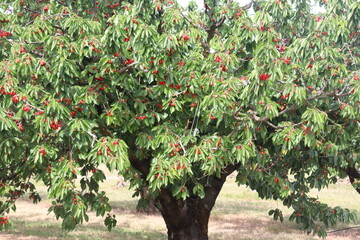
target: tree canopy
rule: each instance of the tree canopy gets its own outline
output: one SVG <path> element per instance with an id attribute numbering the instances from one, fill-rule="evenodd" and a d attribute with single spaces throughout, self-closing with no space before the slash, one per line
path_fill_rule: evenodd
<path id="1" fill-rule="evenodd" d="M 309 0 L 285 0 L 251 1 L 246 7 L 233 0 L 204 0 L 204 6 L 198 6 L 193 2 L 184 9 L 176 1 L 146 0 L 113 1 L 107 0 L 3 0 L 0 6 L 0 96 L 0 230 L 8 227 L 8 213 L 15 208 L 16 199 L 25 195 L 36 203 L 41 199 L 33 183 L 40 181 L 44 183 L 53 202 L 50 211 L 63 220 L 63 227 L 69 230 L 88 219 L 86 212 L 92 209 L 99 215 L 106 215 L 105 223 L 110 230 L 117 223 L 106 195 L 98 186 L 106 177 L 98 165 L 104 165 L 129 179 L 136 196 L 143 187 L 149 188 L 149 194 L 141 200 L 141 205 L 152 199 L 160 210 L 168 227 L 169 239 L 206 239 L 208 218 L 223 184 L 230 173 L 237 171 L 236 183 L 248 186 L 265 199 L 279 199 L 285 206 L 294 209 L 290 219 L 302 225 L 305 231 L 326 235 L 325 228 L 334 226 L 338 222 L 348 222 L 355 219 L 355 214 L 346 209 L 325 205 L 307 193 L 313 188 L 323 189 L 348 175 L 356 190 L 359 173 L 359 112 L 360 92 L 359 81 L 360 21 L 359 2 L 355 0 L 314 1 L 325 9 L 321 13 L 312 13 Z M 269 214 L 282 221 L 283 217 L 280 209 L 272 209 Z"/>

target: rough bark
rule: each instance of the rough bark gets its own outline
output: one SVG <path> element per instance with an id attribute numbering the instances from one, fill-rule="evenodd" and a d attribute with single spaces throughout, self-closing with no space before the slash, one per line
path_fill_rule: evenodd
<path id="1" fill-rule="evenodd" d="M 210 214 L 210 210 L 205 207 L 204 200 L 198 198 L 185 200 L 181 199 L 177 199 L 171 195 L 171 193 L 164 191 L 159 196 L 159 208 L 164 219 L 168 230 L 168 240 L 204 240 L 208 239 L 207 232 L 208 234 L 208 222 Z"/>
<path id="2" fill-rule="evenodd" d="M 360 174 L 358 170 L 356 168 L 348 166 L 346 169 L 346 172 L 349 177 L 351 183 L 353 184 L 355 181 L 355 180 L 359 181 L 360 179 Z M 360 195 L 360 188 L 356 188 L 356 190 Z"/>
<path id="3" fill-rule="evenodd" d="M 175 198 L 168 190 L 163 190 L 159 195 L 157 199 L 158 205 L 157 205 L 165 221 L 168 231 L 168 240 L 208 240 L 208 224 L 211 211 L 215 203 L 216 199 L 222 188 L 227 176 L 236 169 L 236 166 L 232 165 L 227 167 L 226 167 L 220 178 L 213 178 L 211 183 L 205 187 L 205 196 L 202 200 L 198 197 L 191 197 L 184 200 Z"/>

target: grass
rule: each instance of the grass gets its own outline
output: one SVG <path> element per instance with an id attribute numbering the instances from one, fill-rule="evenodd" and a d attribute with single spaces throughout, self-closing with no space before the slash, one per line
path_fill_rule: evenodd
<path id="1" fill-rule="evenodd" d="M 13 227 L 11 231 L 4 233 L 0 233 L 0 239 L 6 240 L 23 239 L 29 240 L 54 239 L 64 240 L 69 239 L 89 240 L 106 239 L 139 240 L 143 239 L 156 240 L 167 239 L 165 223 L 160 215 L 146 215 L 135 212 L 137 200 L 131 197 L 133 192 L 125 188 L 116 187 L 117 179 L 111 178 L 101 186 L 108 194 L 119 224 L 110 232 L 103 226 L 103 218 L 96 218 L 94 214 L 90 213 L 90 221 L 71 232 L 66 232 L 61 229 L 61 222 L 56 220 L 52 214 L 47 215 L 47 210 L 50 205 L 50 200 L 45 199 L 35 206 L 26 199 L 19 200 L 17 212 L 10 214 L 13 221 Z M 255 192 L 243 186 L 238 187 L 233 178 L 229 179 L 219 196 L 211 216 L 209 226 L 209 238 L 216 240 L 243 240 L 247 239 L 256 240 L 264 239 L 269 240 L 290 240 L 319 239 L 315 236 L 309 236 L 302 232 L 296 224 L 286 220 L 282 223 L 274 221 L 267 215 L 270 209 L 279 208 L 283 210 L 285 218 L 291 213 L 280 202 L 259 199 Z M 360 210 L 356 200 L 360 197 L 350 184 L 340 183 L 320 192 L 312 191 L 312 195 L 329 204 L 333 207 L 338 206 L 344 207 L 358 211 Z M 335 240 L 345 240 L 356 239 L 360 237 L 360 231 L 356 229 L 343 231 L 329 234 L 328 239 Z M 46 191 L 44 186 L 39 185 L 40 194 L 45 197 Z"/>

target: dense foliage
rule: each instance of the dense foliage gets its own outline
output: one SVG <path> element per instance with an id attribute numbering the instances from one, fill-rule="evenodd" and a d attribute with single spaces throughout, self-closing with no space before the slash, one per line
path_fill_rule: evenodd
<path id="1" fill-rule="evenodd" d="M 106 177 L 98 167 L 103 164 L 128 178 L 137 193 L 146 186 L 149 191 L 142 204 L 153 198 L 165 218 L 170 234 L 172 223 L 168 221 L 167 200 L 177 202 L 179 206 L 191 206 L 190 201 L 204 202 L 209 213 L 227 175 L 237 170 L 237 182 L 257 191 L 261 198 L 280 200 L 294 211 L 290 218 L 303 226 L 306 231 L 325 235 L 325 227 L 355 219 L 354 213 L 338 207 L 333 208 L 308 195 L 310 188 L 322 189 L 358 168 L 360 77 L 359 66 L 360 3 L 355 0 L 316 1 L 325 11 L 313 14 L 308 0 L 253 1 L 246 7 L 233 0 L 204 1 L 204 7 L 191 3 L 185 10 L 174 1 L 153 0 L 112 1 L 108 0 L 3 0 L 1 4 L 0 21 L 0 189 L 0 230 L 9 226 L 7 219 L 10 209 L 15 210 L 16 199 L 25 195 L 37 203 L 40 199 L 33 182 L 41 181 L 48 187 L 48 198 L 54 199 L 51 209 L 58 218 L 63 218 L 63 228 L 71 229 L 88 218 L 86 212 L 91 209 L 99 215 L 106 216 L 105 223 L 110 230 L 116 223 L 105 193 L 98 186 Z M 281 210 L 275 209 L 268 212 L 276 219 L 283 219 Z M 351 176 L 356 188 L 357 179 L 356 174 Z"/>

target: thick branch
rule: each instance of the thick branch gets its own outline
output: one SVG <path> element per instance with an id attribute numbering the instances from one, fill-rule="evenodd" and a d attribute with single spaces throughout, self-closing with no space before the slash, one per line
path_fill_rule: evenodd
<path id="1" fill-rule="evenodd" d="M 210 183 L 210 186 L 206 186 L 205 189 L 205 196 L 204 200 L 205 204 L 205 208 L 210 211 L 213 207 L 215 203 L 216 199 L 222 188 L 222 187 L 226 180 L 227 176 L 231 174 L 233 172 L 238 168 L 240 164 L 237 164 L 233 165 L 229 165 L 224 168 L 221 174 L 221 178 L 214 177 L 214 179 L 212 183 Z"/>
<path id="2" fill-rule="evenodd" d="M 18 175 L 18 173 L 14 173 L 10 175 L 0 179 L 2 181 L 0 182 L 5 182 L 13 179 L 17 177 Z"/>

